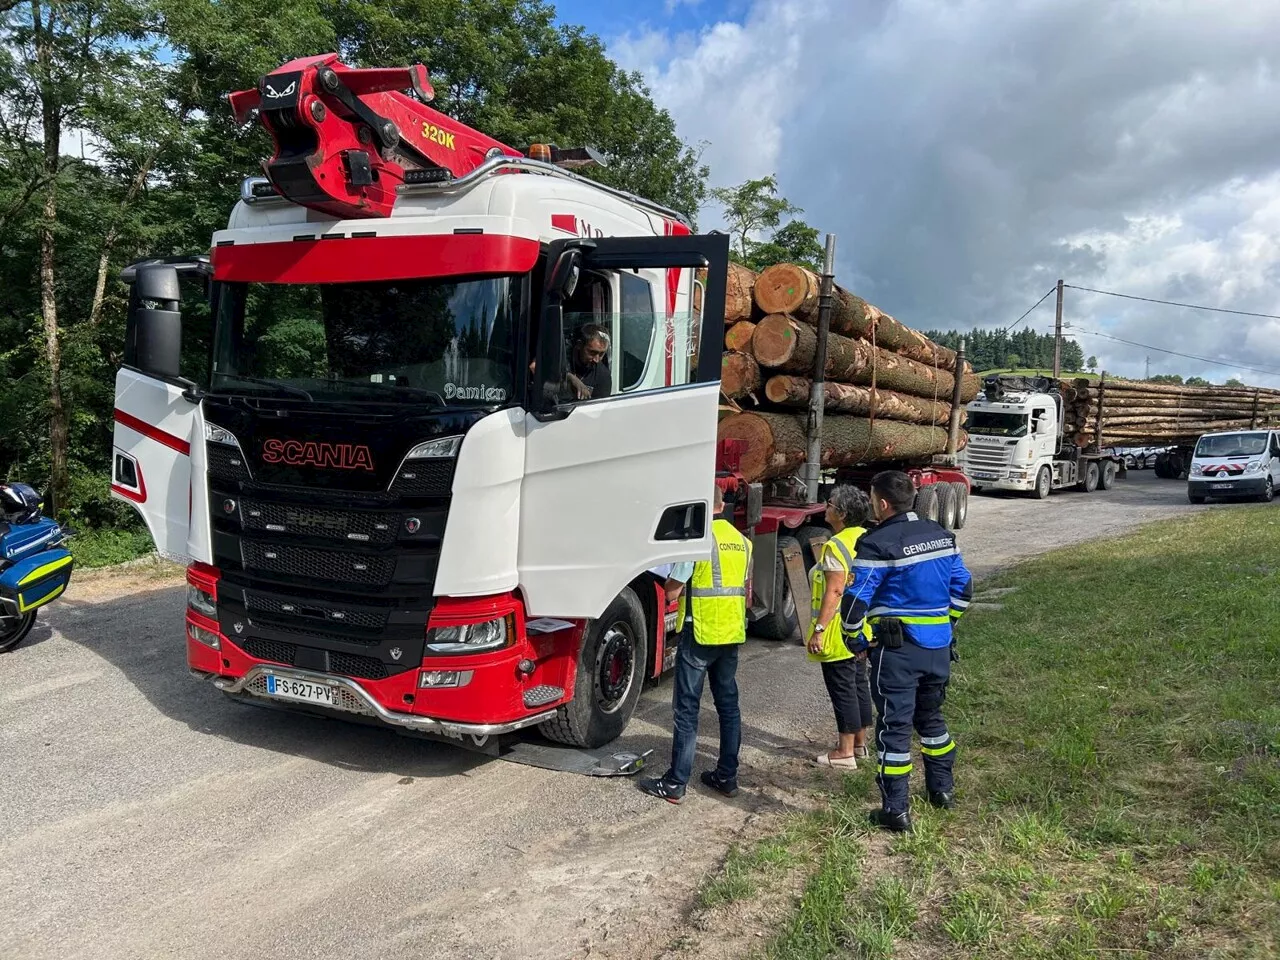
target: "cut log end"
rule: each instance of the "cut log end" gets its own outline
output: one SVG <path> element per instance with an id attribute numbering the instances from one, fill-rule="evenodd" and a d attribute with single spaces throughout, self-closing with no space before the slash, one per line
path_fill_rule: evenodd
<path id="1" fill-rule="evenodd" d="M 751 343 L 756 324 L 750 321 L 744 320 L 735 324 L 727 330 L 725 337 L 725 348 L 731 351 L 751 354 Z"/>
<path id="2" fill-rule="evenodd" d="M 756 279 L 754 290 L 755 302 L 765 314 L 789 313 L 802 313 L 814 307 L 820 291 L 820 280 L 811 270 L 795 264 L 783 263 L 768 267 Z"/>
<path id="3" fill-rule="evenodd" d="M 760 389 L 762 380 L 759 367 L 753 358 L 743 353 L 727 352 L 722 356 L 721 392 L 732 401 L 749 395 Z"/>

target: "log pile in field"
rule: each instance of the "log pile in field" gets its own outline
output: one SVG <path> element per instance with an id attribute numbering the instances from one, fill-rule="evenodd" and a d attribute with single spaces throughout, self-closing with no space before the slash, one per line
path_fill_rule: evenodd
<path id="1" fill-rule="evenodd" d="M 959 376 L 963 403 L 976 397 L 981 383 L 968 364 L 957 370 L 957 353 L 932 341 L 847 290 L 834 287 L 824 384 L 824 466 L 925 459 L 944 450 L 954 388 Z M 727 403 L 721 410 L 721 437 L 740 435 L 754 445 L 742 468 L 751 479 L 784 476 L 804 459 L 804 444 L 793 432 L 798 417 L 802 439 L 817 340 L 821 279 L 806 266 L 779 263 L 757 275 L 738 265 L 731 265 L 727 294 L 721 388 Z M 743 307 L 743 290 L 754 309 Z"/>
<path id="2" fill-rule="evenodd" d="M 1175 445 L 1193 443 L 1202 433 L 1280 426 L 1280 390 L 1249 387 L 1187 386 L 1106 379 L 1096 382 L 1082 379 L 1062 384 L 1066 404 L 1065 433 L 1080 448 L 1101 442 L 1107 446 Z"/>

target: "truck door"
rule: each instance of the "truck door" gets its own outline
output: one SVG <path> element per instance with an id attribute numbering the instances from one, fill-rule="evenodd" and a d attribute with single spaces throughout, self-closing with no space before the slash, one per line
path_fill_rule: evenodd
<path id="1" fill-rule="evenodd" d="M 111 485 L 112 495 L 131 504 L 143 517 L 160 555 L 182 562 L 189 561 L 188 534 L 191 506 L 190 457 L 198 406 L 187 391 L 194 385 L 180 378 L 178 368 L 181 351 L 180 289 L 177 269 L 166 263 L 126 269 L 124 278 L 131 286 L 124 363 L 116 377 Z"/>
<path id="2" fill-rule="evenodd" d="M 596 618 L 633 578 L 658 564 L 705 558 L 710 551 L 720 364 L 728 241 L 724 236 L 680 236 L 557 241 L 550 245 L 526 419 L 525 469 L 520 504 L 518 570 L 530 615 Z M 705 305 L 696 330 L 692 313 L 670 318 L 686 336 L 666 337 L 668 310 L 655 313 L 654 298 L 634 297 L 634 313 L 619 312 L 608 362 L 626 366 L 627 376 L 613 372 L 610 396 L 584 396 L 578 386 L 593 357 L 578 352 L 580 327 L 599 318 L 572 310 L 577 278 L 595 273 L 707 267 Z M 673 375 L 656 380 L 634 373 L 648 365 L 626 357 L 644 343 L 652 344 L 654 364 Z"/>

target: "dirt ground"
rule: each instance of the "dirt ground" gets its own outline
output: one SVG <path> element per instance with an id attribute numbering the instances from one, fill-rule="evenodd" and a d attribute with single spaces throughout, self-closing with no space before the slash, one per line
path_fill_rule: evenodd
<path id="1" fill-rule="evenodd" d="M 77 577 L 66 599 L 46 612 L 25 645 L 0 660 L 0 885 L 7 899 L 0 957 L 24 958 L 356 958 L 382 955 L 475 958 L 655 957 L 670 944 L 705 875 L 717 866 L 729 843 L 783 811 L 804 805 L 815 773 L 806 760 L 826 747 L 832 723 L 822 680 L 796 645 L 749 641 L 739 673 L 744 721 L 743 791 L 731 802 L 694 788 L 679 808 L 645 797 L 629 782 L 551 773 L 369 728 L 240 706 L 188 677 L 181 640 L 183 588 L 171 570 L 145 565 Z M 1032 554 L 1196 510 L 1185 501 L 1185 484 L 1141 472 L 1104 494 L 1058 494 L 1044 502 L 991 495 L 973 499 L 960 546 L 979 576 Z M 670 683 L 649 688 L 620 746 L 634 750 L 655 749 L 653 766 L 663 768 L 669 746 Z M 704 719 L 698 769 L 714 762 L 715 722 Z"/>

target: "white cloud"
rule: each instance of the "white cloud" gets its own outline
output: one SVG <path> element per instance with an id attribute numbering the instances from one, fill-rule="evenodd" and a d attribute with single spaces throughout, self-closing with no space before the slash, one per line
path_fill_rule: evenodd
<path id="1" fill-rule="evenodd" d="M 1055 281 L 1280 315 L 1280 49 L 1280 3 L 1222 4 L 1206 0 L 891 0 L 873 4 L 831 0 L 758 0 L 742 23 L 719 23 L 694 36 L 648 32 L 615 40 L 610 50 L 627 67 L 641 70 L 688 140 L 709 140 L 706 156 L 718 185 L 776 172 L 784 193 L 802 207 L 810 224 L 839 234 L 840 278 L 913 326 L 1007 325 Z M 1070 292 L 1066 316 L 1081 327 L 1199 355 L 1234 358 L 1280 372 L 1280 339 L 1275 321 L 1183 311 Z M 1083 337 L 1082 346 L 1118 372 L 1138 374 L 1148 351 Z M 1228 370 L 1151 353 L 1153 369 L 1225 378 Z M 1042 330 L 1053 317 L 1048 305 L 1028 319 Z M 1249 373 L 1254 382 L 1280 382 Z"/>

